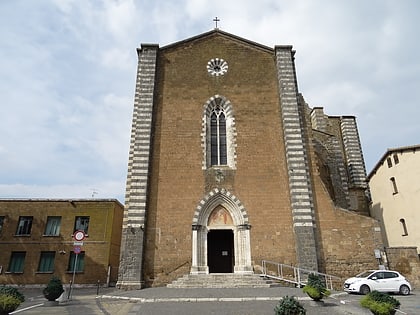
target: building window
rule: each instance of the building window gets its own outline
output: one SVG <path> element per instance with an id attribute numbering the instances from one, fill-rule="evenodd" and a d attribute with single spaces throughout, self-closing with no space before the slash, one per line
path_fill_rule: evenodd
<path id="1" fill-rule="evenodd" d="M 84 231 L 84 232 L 87 236 L 88 232 L 89 222 L 90 217 L 88 216 L 76 216 L 75 220 L 74 231 L 74 232 L 79 230 Z"/>
<path id="2" fill-rule="evenodd" d="M 391 168 L 392 166 L 392 161 L 390 157 L 389 158 L 388 156 L 387 161 L 388 168 Z"/>
<path id="3" fill-rule="evenodd" d="M 48 216 L 47 219 L 46 228 L 45 226 L 44 236 L 58 236 L 60 235 L 61 217 L 59 216 Z"/>
<path id="4" fill-rule="evenodd" d="M 408 232 L 406 224 L 405 219 L 401 218 L 400 221 L 402 228 L 403 233 L 402 236 L 407 236 L 408 234 Z"/>
<path id="5" fill-rule="evenodd" d="M 38 268 L 38 272 L 53 272 L 54 270 L 55 251 L 50 251 L 48 252 L 41 252 L 39 264 Z"/>
<path id="6" fill-rule="evenodd" d="M 397 164 L 399 163 L 399 159 L 397 154 L 395 154 L 393 155 L 394 163 Z"/>
<path id="7" fill-rule="evenodd" d="M 226 129 L 226 122 L 225 115 L 218 105 L 213 111 L 211 117 L 211 165 L 227 165 Z"/>
<path id="8" fill-rule="evenodd" d="M 31 230 L 33 218 L 32 216 L 21 216 L 20 218 L 19 216 L 19 221 L 16 233 L 16 235 L 29 235 L 31 234 Z"/>
<path id="9" fill-rule="evenodd" d="M 391 177 L 390 180 L 392 185 L 393 193 L 394 194 L 398 194 L 398 190 L 395 178 L 393 177 Z"/>
<path id="10" fill-rule="evenodd" d="M 0 236 L 2 233 L 4 222 L 5 217 L 4 216 L 0 216 Z"/>
<path id="11" fill-rule="evenodd" d="M 216 95 L 210 98 L 204 105 L 202 125 L 203 129 L 201 134 L 203 153 L 203 162 L 202 166 L 203 170 L 213 167 L 221 166 L 235 169 L 236 157 L 236 133 L 235 120 L 231 103 L 224 96 Z"/>
<path id="12" fill-rule="evenodd" d="M 83 250 L 82 252 L 76 255 L 74 252 L 70 252 L 69 262 L 68 267 L 68 272 L 83 272 L 84 270 L 84 263 L 85 253 Z"/>
<path id="13" fill-rule="evenodd" d="M 7 272 L 14 273 L 23 273 L 24 267 L 25 255 L 26 257 L 26 252 L 12 252 L 8 268 Z"/>

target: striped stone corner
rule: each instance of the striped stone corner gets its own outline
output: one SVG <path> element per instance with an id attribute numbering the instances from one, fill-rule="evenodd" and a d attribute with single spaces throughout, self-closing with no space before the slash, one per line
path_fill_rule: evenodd
<path id="1" fill-rule="evenodd" d="M 351 116 L 342 116 L 341 119 L 341 129 L 344 147 L 347 163 L 347 168 L 351 187 L 363 188 L 367 188 L 366 176 L 366 171 L 362 149 L 357 126 L 355 117 Z"/>
<path id="2" fill-rule="evenodd" d="M 142 268 L 144 227 L 147 208 L 147 196 L 148 182 L 149 162 L 151 151 L 152 125 L 156 66 L 157 55 L 159 47 L 152 44 L 150 45 L 142 45 L 138 52 L 138 63 L 132 126 L 126 187 L 125 205 L 123 223 L 123 232 L 121 246 L 120 264 L 117 287 L 128 289 L 138 289 L 142 287 Z"/>
<path id="3" fill-rule="evenodd" d="M 292 46 L 276 46 L 275 49 L 278 81 L 283 128 L 287 167 L 289 178 L 289 183 L 293 223 L 295 233 L 298 261 L 300 267 L 314 270 L 318 270 L 316 247 L 314 231 L 315 223 L 313 197 L 311 182 L 308 163 L 304 129 L 299 109 L 297 84 L 296 82 L 294 60 Z"/>

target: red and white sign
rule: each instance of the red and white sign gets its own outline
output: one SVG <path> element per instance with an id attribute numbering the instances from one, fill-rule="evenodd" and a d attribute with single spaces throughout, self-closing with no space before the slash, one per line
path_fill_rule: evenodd
<path id="1" fill-rule="evenodd" d="M 80 241 L 79 242 L 84 240 L 85 238 L 85 232 L 81 230 L 77 230 L 79 231 L 75 231 L 73 237 L 76 241 Z"/>

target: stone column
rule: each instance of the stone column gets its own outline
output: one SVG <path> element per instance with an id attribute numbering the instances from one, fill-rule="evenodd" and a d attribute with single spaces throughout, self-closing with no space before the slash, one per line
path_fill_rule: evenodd
<path id="1" fill-rule="evenodd" d="M 243 274 L 246 273 L 253 273 L 253 270 L 251 262 L 250 236 L 250 232 L 251 226 L 248 224 L 243 224 L 238 226 L 235 232 L 235 261 L 234 272 Z"/>
<path id="2" fill-rule="evenodd" d="M 190 274 L 208 274 L 209 272 L 206 259 L 205 260 L 207 247 L 206 246 L 206 241 L 207 227 L 200 225 L 192 225 L 192 262 Z"/>

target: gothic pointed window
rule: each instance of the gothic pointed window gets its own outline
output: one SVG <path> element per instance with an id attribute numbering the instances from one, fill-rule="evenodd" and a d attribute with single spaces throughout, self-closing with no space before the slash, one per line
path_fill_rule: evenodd
<path id="1" fill-rule="evenodd" d="M 236 135 L 235 122 L 232 107 L 229 101 L 222 96 L 216 95 L 208 100 L 208 102 L 204 105 L 203 120 L 202 144 L 204 156 L 203 165 L 203 169 L 218 166 L 226 166 L 231 168 L 235 168 L 235 160 L 236 156 L 235 149 Z"/>
<path id="2" fill-rule="evenodd" d="M 217 107 L 211 115 L 211 165 L 227 165 L 226 128 L 226 121 L 224 113 Z"/>

